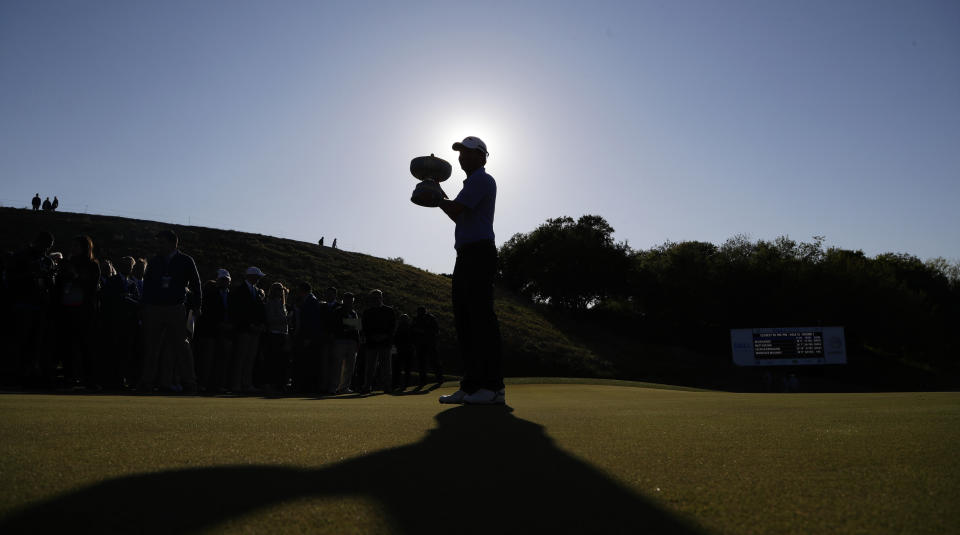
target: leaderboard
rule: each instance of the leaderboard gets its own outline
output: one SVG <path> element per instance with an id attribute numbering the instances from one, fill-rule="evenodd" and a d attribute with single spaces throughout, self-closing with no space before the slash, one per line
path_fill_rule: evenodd
<path id="1" fill-rule="evenodd" d="M 731 344 L 733 363 L 739 366 L 777 366 L 846 364 L 846 352 L 844 330 L 842 326 L 816 327 L 783 327 L 731 329 Z"/>
<path id="2" fill-rule="evenodd" d="M 824 346 L 822 332 L 806 331 L 797 331 L 793 332 L 771 333 L 753 333 L 753 346 L 755 359 L 763 359 L 824 358 Z"/>

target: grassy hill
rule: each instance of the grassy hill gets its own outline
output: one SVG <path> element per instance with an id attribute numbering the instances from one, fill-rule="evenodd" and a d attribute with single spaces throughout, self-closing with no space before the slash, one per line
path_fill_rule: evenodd
<path id="1" fill-rule="evenodd" d="M 451 305 L 451 283 L 449 278 L 394 261 L 293 240 L 227 230 L 169 224 L 117 217 L 60 212 L 36 213 L 24 209 L 0 208 L 0 251 L 14 251 L 27 245 L 37 231 L 48 230 L 55 236 L 54 251 L 68 252 L 70 239 L 79 234 L 88 234 L 93 240 L 98 258 L 117 260 L 122 256 L 153 257 L 154 234 L 162 228 L 171 228 L 180 236 L 181 250 L 195 258 L 202 279 L 213 278 L 217 268 L 227 268 L 237 280 L 247 266 L 255 265 L 268 274 L 264 287 L 278 280 L 289 286 L 298 280 L 306 280 L 319 289 L 330 286 L 362 296 L 375 287 L 384 290 L 386 303 L 413 316 L 418 305 L 426 306 L 437 318 L 441 327 L 440 350 L 451 372 L 459 368 Z M 507 292 L 498 290 L 496 303 L 504 340 L 506 374 L 514 376 L 539 375 L 608 377 L 613 375 L 612 366 L 584 345 L 573 340 L 529 304 Z"/>

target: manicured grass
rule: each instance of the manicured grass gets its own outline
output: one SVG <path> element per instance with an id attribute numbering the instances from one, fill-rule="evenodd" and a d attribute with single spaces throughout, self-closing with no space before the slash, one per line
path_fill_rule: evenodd
<path id="1" fill-rule="evenodd" d="M 628 387 L 605 384 L 509 384 L 510 411 L 484 407 L 449 407 L 436 404 L 436 395 L 452 391 L 451 385 L 426 394 L 342 399 L 181 398 L 0 394 L 0 532 L 81 530 L 164 533 L 173 531 L 343 533 L 581 532 L 666 533 L 950 533 L 960 524 L 960 393 L 806 394 L 741 394 Z"/>

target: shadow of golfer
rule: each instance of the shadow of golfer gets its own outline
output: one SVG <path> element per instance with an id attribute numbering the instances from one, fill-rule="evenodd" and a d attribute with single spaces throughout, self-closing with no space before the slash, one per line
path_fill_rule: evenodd
<path id="1" fill-rule="evenodd" d="M 193 531 L 214 527 L 223 521 L 267 507 L 312 496 L 366 496 L 383 504 L 391 531 L 402 533 L 529 533 L 533 532 L 630 533 L 698 533 L 695 529 L 637 495 L 589 465 L 557 448 L 541 426 L 512 416 L 510 408 L 456 407 L 437 414 L 438 427 L 417 444 L 389 449 L 319 469 L 272 466 L 228 466 L 178 470 L 122 477 L 80 489 L 12 513 L 0 522 L 0 533 L 47 533 L 73 531 L 82 526 L 98 532 L 159 533 Z"/>

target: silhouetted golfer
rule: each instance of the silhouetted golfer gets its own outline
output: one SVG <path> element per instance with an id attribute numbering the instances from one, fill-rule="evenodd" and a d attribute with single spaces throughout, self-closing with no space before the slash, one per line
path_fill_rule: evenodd
<path id="1" fill-rule="evenodd" d="M 455 224 L 455 247 L 457 255 L 453 276 L 452 291 L 455 324 L 464 367 L 464 374 L 458 392 L 440 398 L 440 403 L 505 404 L 505 394 L 503 381 L 501 339 L 498 320 L 493 307 L 493 283 L 497 268 L 497 251 L 493 226 L 496 198 L 496 182 L 484 169 L 488 155 L 486 144 L 477 137 L 469 136 L 461 142 L 454 143 L 452 148 L 460 153 L 459 162 L 467 177 L 460 192 L 453 201 L 444 194 L 439 206 Z"/>

